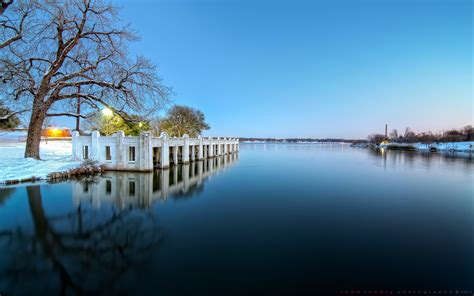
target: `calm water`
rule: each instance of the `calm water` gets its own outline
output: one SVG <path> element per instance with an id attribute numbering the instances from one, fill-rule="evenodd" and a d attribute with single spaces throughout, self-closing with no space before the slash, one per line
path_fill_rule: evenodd
<path id="1" fill-rule="evenodd" d="M 474 160 L 467 158 L 456 158 L 440 155 L 390 151 L 383 153 L 341 145 L 242 144 L 238 157 L 217 158 L 152 174 L 114 173 L 99 179 L 81 182 L 11 187 L 0 190 L 0 295 L 45 294 L 98 294 L 225 295 L 338 294 L 342 290 L 474 290 Z"/>

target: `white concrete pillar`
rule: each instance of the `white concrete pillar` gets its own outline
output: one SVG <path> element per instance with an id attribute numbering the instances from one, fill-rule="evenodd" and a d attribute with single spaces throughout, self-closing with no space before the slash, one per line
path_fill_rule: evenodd
<path id="1" fill-rule="evenodd" d="M 169 168 L 169 145 L 168 138 L 169 138 L 167 134 L 163 132 L 160 136 L 161 142 L 161 168 L 165 169 Z M 169 174 L 168 172 L 168 176 L 169 178 Z"/>
<path id="2" fill-rule="evenodd" d="M 191 159 L 189 160 L 194 161 L 195 161 L 195 150 L 196 146 L 194 145 L 192 145 L 191 148 Z"/>
<path id="3" fill-rule="evenodd" d="M 192 162 L 190 165 L 190 172 L 191 176 L 190 179 L 194 179 L 195 175 L 196 162 Z"/>
<path id="4" fill-rule="evenodd" d="M 228 140 L 225 138 L 224 139 L 224 152 L 223 150 L 224 155 L 228 153 L 228 152 L 227 149 L 228 151 L 227 142 Z"/>
<path id="5" fill-rule="evenodd" d="M 125 163 L 126 151 L 124 151 L 125 148 L 123 144 L 125 135 L 123 131 L 118 131 L 116 134 L 116 148 L 115 153 L 116 153 L 115 157 L 116 161 L 116 168 L 118 169 L 122 169 L 125 167 Z"/>
<path id="6" fill-rule="evenodd" d="M 211 173 L 214 169 L 214 159 L 208 159 L 208 172 Z"/>
<path id="7" fill-rule="evenodd" d="M 139 166 L 139 170 L 144 171 L 151 171 L 153 168 L 152 150 L 151 139 L 151 134 L 148 132 L 141 132 L 139 138 L 139 147 L 138 152 Z"/>
<path id="8" fill-rule="evenodd" d="M 153 187 L 152 189 L 153 183 L 153 174 L 149 173 L 151 174 L 138 174 L 136 179 L 141 181 L 137 183 L 139 190 L 140 190 L 138 196 L 143 201 L 142 204 L 146 206 L 147 209 L 151 206 L 153 199 Z"/>
<path id="9" fill-rule="evenodd" d="M 187 192 L 189 189 L 189 171 L 190 167 L 189 163 L 185 164 L 184 164 L 182 168 L 182 176 L 184 192 Z"/>
<path id="10" fill-rule="evenodd" d="M 176 165 L 178 164 L 178 152 L 179 146 L 175 145 L 173 148 L 173 164 Z"/>
<path id="11" fill-rule="evenodd" d="M 210 138 L 209 136 L 209 148 L 208 157 L 211 158 L 214 156 L 214 141 L 211 136 Z"/>
<path id="12" fill-rule="evenodd" d="M 76 161 L 79 159 L 79 155 L 77 150 L 78 150 L 78 143 L 79 132 L 76 130 L 72 132 L 72 156 L 74 161 Z"/>
<path id="13" fill-rule="evenodd" d="M 173 170 L 173 183 L 175 187 L 178 182 L 178 166 L 176 165 L 172 167 L 171 170 Z"/>
<path id="14" fill-rule="evenodd" d="M 203 139 L 200 135 L 198 138 L 199 142 L 198 151 L 198 160 L 204 159 L 202 158 L 204 157 L 203 150 Z"/>
<path id="15" fill-rule="evenodd" d="M 222 153 L 221 149 L 222 147 L 220 138 L 218 136 L 217 141 L 217 156 L 220 156 Z"/>
<path id="16" fill-rule="evenodd" d="M 89 153 L 90 153 L 89 157 L 90 159 L 99 161 L 100 159 L 100 152 L 99 141 L 100 135 L 99 131 L 95 130 L 92 132 L 91 141 L 91 145 Z"/>
<path id="17" fill-rule="evenodd" d="M 198 180 L 198 184 L 201 184 L 203 179 L 203 167 L 205 159 L 204 161 L 200 161 L 197 163 L 198 169 L 197 176 Z"/>
<path id="18" fill-rule="evenodd" d="M 183 158 L 183 163 L 189 163 L 189 154 L 190 149 L 189 142 L 189 136 L 186 134 L 183 135 L 184 140 L 184 144 L 182 154 L 183 152 L 182 160 Z"/>
<path id="19" fill-rule="evenodd" d="M 170 170 L 163 170 L 161 173 L 161 193 L 161 197 L 162 199 L 166 199 L 168 195 L 169 189 L 169 178 Z"/>

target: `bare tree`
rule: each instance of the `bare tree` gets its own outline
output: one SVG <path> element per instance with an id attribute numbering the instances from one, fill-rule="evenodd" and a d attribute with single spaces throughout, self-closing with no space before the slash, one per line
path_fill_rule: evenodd
<path id="1" fill-rule="evenodd" d="M 6 8 L 11 5 L 14 1 L 7 1 L 1 0 L 0 17 L 0 50 L 4 48 L 17 41 L 21 40 L 25 31 L 25 27 L 27 27 L 27 23 L 29 19 L 33 5 L 34 0 L 28 1 L 19 1 L 14 4 L 9 10 L 9 15 L 3 15 Z"/>
<path id="2" fill-rule="evenodd" d="M 415 133 L 408 127 L 407 127 L 404 134 L 403 141 L 409 143 L 413 143 L 417 141 L 417 138 Z"/>
<path id="3" fill-rule="evenodd" d="M 1 0 L 0 3 L 0 14 L 1 16 L 8 7 L 9 6 L 13 3 L 13 0 Z"/>
<path id="4" fill-rule="evenodd" d="M 391 141 L 397 141 L 398 139 L 398 133 L 397 129 L 394 129 L 390 132 L 389 137 Z"/>
<path id="5" fill-rule="evenodd" d="M 83 111 L 107 107 L 124 116 L 129 112 L 143 114 L 145 109 L 148 116 L 161 108 L 170 95 L 170 89 L 162 85 L 161 80 L 156 74 L 156 67 L 147 59 L 140 56 L 132 60 L 128 58 L 127 49 L 129 43 L 137 39 L 137 35 L 126 26 L 121 27 L 117 8 L 113 5 L 100 0 L 45 0 L 36 2 L 28 2 L 29 12 L 32 16 L 27 27 L 21 36 L 22 42 L 11 43 L 0 52 L 0 73 L 3 80 L 0 91 L 4 100 L 19 111 L 26 111 L 31 113 L 25 152 L 25 157 L 39 158 L 39 147 L 43 122 L 48 117 L 63 116 L 84 117 L 77 112 L 76 102 L 80 97 Z M 10 22 L 15 23 L 21 22 L 20 16 L 17 12 Z"/>
<path id="6" fill-rule="evenodd" d="M 474 127 L 472 125 L 468 125 L 463 128 L 463 132 L 465 137 L 465 141 L 470 141 L 474 140 Z"/>
<path id="7" fill-rule="evenodd" d="M 371 144 L 379 144 L 385 140 L 385 135 L 379 134 L 372 134 L 368 136 L 368 139 Z"/>

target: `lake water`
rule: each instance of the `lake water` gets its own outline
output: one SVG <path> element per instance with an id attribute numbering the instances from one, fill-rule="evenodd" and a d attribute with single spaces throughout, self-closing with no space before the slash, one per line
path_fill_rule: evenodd
<path id="1" fill-rule="evenodd" d="M 216 158 L 149 174 L 141 173 L 111 173 L 94 180 L 0 188 L 0 295 L 112 294 L 211 295 L 249 295 L 342 294 L 351 290 L 366 293 L 373 291 L 398 292 L 449 291 L 472 295 L 474 288 L 474 161 L 466 155 L 458 156 L 351 148 L 347 145 L 295 144 L 241 144 L 239 155 Z"/>

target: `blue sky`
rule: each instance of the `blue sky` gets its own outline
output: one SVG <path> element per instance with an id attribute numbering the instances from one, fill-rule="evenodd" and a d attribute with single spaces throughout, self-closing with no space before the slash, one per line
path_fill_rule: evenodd
<path id="1" fill-rule="evenodd" d="M 440 131 L 473 123 L 472 74 L 473 36 L 472 1 L 446 0 L 380 1 L 280 1 L 261 0 L 253 1 L 165 1 L 121 0 L 116 2 L 123 8 L 121 17 L 140 33 L 141 40 L 132 46 L 131 54 L 144 54 L 159 65 L 159 74 L 166 84 L 175 88 L 174 103 L 188 105 L 202 110 L 212 128 L 205 134 L 217 136 L 278 137 L 327 137 L 364 138 L 370 133 L 383 131 L 385 123 L 400 130 L 408 127 L 416 131 Z"/>

